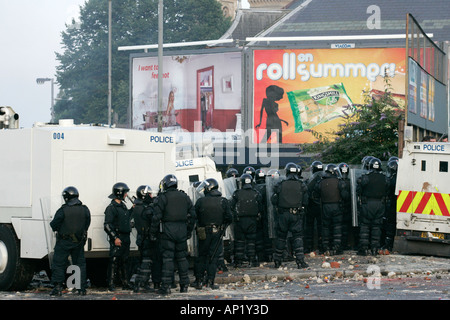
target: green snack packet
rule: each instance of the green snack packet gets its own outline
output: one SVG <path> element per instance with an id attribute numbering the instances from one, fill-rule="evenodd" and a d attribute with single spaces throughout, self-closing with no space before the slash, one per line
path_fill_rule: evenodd
<path id="1" fill-rule="evenodd" d="M 287 93 L 295 123 L 295 132 L 299 133 L 336 118 L 342 115 L 342 111 L 348 106 L 353 104 L 346 92 L 343 83 L 328 86 L 306 89 L 294 90 Z"/>

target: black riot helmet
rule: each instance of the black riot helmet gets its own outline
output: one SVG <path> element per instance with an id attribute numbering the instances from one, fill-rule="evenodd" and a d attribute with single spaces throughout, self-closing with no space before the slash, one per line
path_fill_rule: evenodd
<path id="1" fill-rule="evenodd" d="M 72 186 L 69 186 L 64 189 L 62 193 L 62 196 L 66 204 L 70 202 L 70 201 L 74 199 L 78 199 L 79 195 L 78 189 Z"/>
<path id="2" fill-rule="evenodd" d="M 196 190 L 201 193 L 202 191 L 205 195 L 214 190 L 218 190 L 219 185 L 217 180 L 213 178 L 209 178 L 205 180 L 196 187 Z"/>
<path id="3" fill-rule="evenodd" d="M 151 193 L 151 187 L 147 185 L 142 185 L 138 187 L 136 191 L 137 198 L 143 201 L 147 201 L 151 199 L 152 198 Z"/>
<path id="4" fill-rule="evenodd" d="M 112 188 L 112 193 L 109 197 L 109 198 L 114 199 L 124 200 L 126 193 L 130 190 L 126 184 L 122 182 L 117 182 L 119 183 L 114 184 Z"/>
<path id="5" fill-rule="evenodd" d="M 374 159 L 376 158 L 372 156 L 367 156 L 362 159 L 362 169 L 364 169 L 369 170 L 370 168 L 370 162 L 373 158 Z"/>
<path id="6" fill-rule="evenodd" d="M 396 160 L 389 160 L 387 164 L 387 168 L 390 175 L 396 174 L 397 173 L 398 165 L 398 161 Z"/>
<path id="7" fill-rule="evenodd" d="M 256 178 L 255 177 L 255 174 L 256 170 L 251 166 L 247 166 L 245 169 L 244 167 L 243 174 L 247 174 L 251 175 L 252 179 Z"/>
<path id="8" fill-rule="evenodd" d="M 311 164 L 312 174 L 314 174 L 316 172 L 323 171 L 323 165 L 321 161 L 315 161 Z"/>
<path id="9" fill-rule="evenodd" d="M 165 176 L 162 181 L 162 187 L 163 191 L 165 191 L 170 188 L 177 188 L 178 184 L 178 181 L 175 175 L 171 174 L 169 174 Z"/>
<path id="10" fill-rule="evenodd" d="M 234 168 L 231 168 L 226 171 L 226 177 L 228 178 L 233 177 L 237 178 L 239 175 L 238 170 Z"/>
<path id="11" fill-rule="evenodd" d="M 248 189 L 252 188 L 252 183 L 253 179 L 251 175 L 245 173 L 241 175 L 240 180 L 242 184 L 242 188 L 244 189 Z"/>
<path id="12" fill-rule="evenodd" d="M 399 158 L 395 156 L 391 156 L 388 160 L 388 162 L 389 162 L 393 160 L 398 162 L 399 160 Z"/>
<path id="13" fill-rule="evenodd" d="M 276 169 L 270 169 L 267 174 L 267 176 L 275 178 L 278 178 L 280 176 L 280 172 Z"/>
<path id="14" fill-rule="evenodd" d="M 339 170 L 338 166 L 335 164 L 327 164 L 324 171 L 332 175 L 339 176 L 338 172 Z"/>
<path id="15" fill-rule="evenodd" d="M 371 159 L 369 163 L 369 170 L 377 171 L 381 171 L 382 169 L 381 165 L 381 161 L 377 158 L 375 158 L 375 157 Z"/>
<path id="16" fill-rule="evenodd" d="M 290 162 L 286 164 L 285 169 L 285 174 L 287 178 L 291 178 L 293 177 L 297 178 L 298 172 L 298 168 L 297 164 L 293 163 L 294 162 Z"/>
<path id="17" fill-rule="evenodd" d="M 349 174 L 350 170 L 350 168 L 347 163 L 340 163 L 338 166 L 340 171 L 343 178 L 347 178 Z"/>
<path id="18" fill-rule="evenodd" d="M 264 183 L 265 181 L 266 174 L 264 170 L 262 169 L 257 169 L 255 173 L 255 181 L 258 183 Z"/>

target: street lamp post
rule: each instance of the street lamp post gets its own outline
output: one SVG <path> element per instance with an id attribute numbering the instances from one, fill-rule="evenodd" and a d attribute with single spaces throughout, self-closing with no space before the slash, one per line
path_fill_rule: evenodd
<path id="1" fill-rule="evenodd" d="M 54 79 L 52 78 L 37 78 L 36 81 L 36 83 L 40 85 L 46 83 L 44 82 L 50 81 L 51 83 L 51 117 L 50 122 L 53 122 L 54 120 Z"/>
<path id="2" fill-rule="evenodd" d="M 163 0 L 159 0 L 158 9 L 158 132 L 162 132 L 162 101 L 163 67 Z"/>

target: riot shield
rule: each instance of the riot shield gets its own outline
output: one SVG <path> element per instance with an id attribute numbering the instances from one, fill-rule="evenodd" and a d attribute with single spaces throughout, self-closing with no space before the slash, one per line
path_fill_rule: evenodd
<path id="1" fill-rule="evenodd" d="M 284 176 L 274 175 L 268 176 L 270 175 L 266 176 L 266 187 L 267 207 L 268 229 L 269 238 L 276 238 L 275 221 L 275 209 L 273 205 L 272 204 L 271 199 L 274 192 L 274 186 L 281 181 L 285 179 L 285 177 Z"/>
<path id="2" fill-rule="evenodd" d="M 360 209 L 360 205 L 357 193 L 357 182 L 360 177 L 368 172 L 368 170 L 364 169 L 360 169 L 352 168 L 349 173 L 350 173 L 349 176 L 351 188 L 351 194 L 352 216 L 352 226 L 357 228 L 358 224 L 358 217 Z"/>
<path id="3" fill-rule="evenodd" d="M 237 189 L 237 182 L 235 177 L 230 177 L 223 180 L 223 182 L 224 189 L 223 190 L 223 196 L 229 200 L 231 200 L 231 198 L 233 194 Z"/>

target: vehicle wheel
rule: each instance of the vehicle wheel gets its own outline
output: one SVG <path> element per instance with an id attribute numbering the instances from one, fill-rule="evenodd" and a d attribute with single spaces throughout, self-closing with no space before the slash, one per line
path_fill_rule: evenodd
<path id="1" fill-rule="evenodd" d="M 32 260 L 22 259 L 20 257 L 20 243 L 14 231 L 10 225 L 0 224 L 0 290 L 6 291 L 7 290 L 21 290 L 25 289 L 31 281 L 34 274 L 34 264 Z"/>

